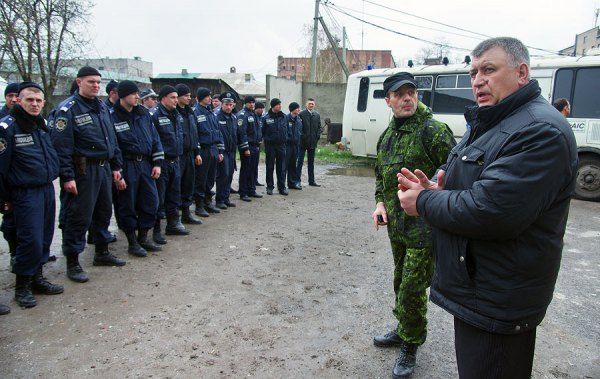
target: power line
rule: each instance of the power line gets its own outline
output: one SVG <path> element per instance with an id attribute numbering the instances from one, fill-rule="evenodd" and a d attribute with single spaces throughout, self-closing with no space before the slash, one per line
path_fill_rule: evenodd
<path id="1" fill-rule="evenodd" d="M 323 4 L 326 7 L 343 14 L 351 18 L 364 23 L 383 30 L 409 38 L 419 41 L 438 46 L 442 47 L 446 47 L 451 49 L 465 51 L 471 51 L 471 49 L 464 48 L 451 45 L 444 43 L 440 43 L 413 36 L 408 34 L 391 29 L 371 22 L 365 20 L 355 16 L 343 10 L 331 7 L 331 3 L 328 2 Z"/>
<path id="2" fill-rule="evenodd" d="M 412 26 L 424 29 L 450 34 L 473 39 L 482 40 L 485 38 L 479 37 L 471 36 L 464 34 L 449 31 L 441 29 L 438 29 L 421 25 L 409 23 L 403 21 L 382 16 L 374 14 L 366 13 L 360 11 L 355 9 L 350 8 L 337 5 L 330 3 L 332 5 L 338 8 L 348 10 L 346 11 L 351 11 L 355 13 L 362 13 L 365 15 L 378 18 L 385 20 L 403 24 L 404 25 Z"/>
<path id="3" fill-rule="evenodd" d="M 433 23 L 469 33 L 477 35 L 488 38 L 494 38 L 488 35 L 447 24 L 437 21 L 420 16 L 393 8 L 380 4 L 374 2 L 369 0 L 364 0 L 362 1 L 376 6 L 392 11 L 403 14 L 420 19 Z M 549 53 L 555 55 L 561 55 L 556 51 L 525 45 L 528 48 Z M 326 3 L 330 3 L 328 0 Z"/>

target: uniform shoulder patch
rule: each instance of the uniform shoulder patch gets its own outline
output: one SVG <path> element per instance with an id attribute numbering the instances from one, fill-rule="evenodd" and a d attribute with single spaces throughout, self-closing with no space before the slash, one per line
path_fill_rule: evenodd
<path id="1" fill-rule="evenodd" d="M 54 125 L 55 129 L 60 132 L 64 131 L 66 128 L 67 122 L 67 118 L 65 117 L 59 117 L 55 119 Z"/>
<path id="2" fill-rule="evenodd" d="M 2 154 L 6 151 L 7 147 L 7 143 L 6 139 L 2 138 L 0 138 L 0 154 Z"/>
<path id="3" fill-rule="evenodd" d="M 6 130 L 7 129 L 15 122 L 15 119 L 11 116 L 7 116 L 1 119 L 0 120 L 0 126 L 1 128 Z"/>
<path id="4" fill-rule="evenodd" d="M 237 121 L 238 126 L 242 126 L 243 124 L 243 119 L 241 118 L 240 117 Z"/>
<path id="5" fill-rule="evenodd" d="M 61 104 L 59 109 L 63 112 L 67 112 L 75 103 L 75 100 L 71 100 L 73 99 L 66 101 Z"/>

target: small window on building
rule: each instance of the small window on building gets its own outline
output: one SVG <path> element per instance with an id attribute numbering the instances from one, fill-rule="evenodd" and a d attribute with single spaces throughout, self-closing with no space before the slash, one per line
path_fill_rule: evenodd
<path id="1" fill-rule="evenodd" d="M 291 66 L 291 70 L 295 70 L 295 66 Z"/>
<path id="2" fill-rule="evenodd" d="M 286 66 L 285 65 L 281 68 L 284 70 L 286 70 Z"/>
<path id="3" fill-rule="evenodd" d="M 358 94 L 357 111 L 360 112 L 365 112 L 367 108 L 368 97 L 369 89 L 369 85 L 370 81 L 368 77 L 363 77 L 360 81 L 359 89 Z"/>

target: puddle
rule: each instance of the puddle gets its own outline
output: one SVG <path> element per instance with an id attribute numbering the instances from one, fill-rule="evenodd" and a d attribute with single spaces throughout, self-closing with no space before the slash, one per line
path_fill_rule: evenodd
<path id="1" fill-rule="evenodd" d="M 373 167 L 369 166 L 356 166 L 352 167 L 343 167 L 330 169 L 327 171 L 327 175 L 340 175 L 344 176 L 367 177 L 374 177 L 375 175 Z"/>

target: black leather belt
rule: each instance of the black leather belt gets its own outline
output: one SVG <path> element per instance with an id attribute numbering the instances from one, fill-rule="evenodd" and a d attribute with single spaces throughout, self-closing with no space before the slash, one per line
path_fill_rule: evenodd
<path id="1" fill-rule="evenodd" d="M 107 164 L 107 159 L 98 159 L 86 158 L 86 164 L 95 164 L 101 166 L 105 166 L 106 162 Z"/>
<path id="2" fill-rule="evenodd" d="M 144 161 L 142 160 L 150 161 L 151 159 L 147 156 L 143 155 L 129 154 L 125 154 L 124 157 L 126 159 L 136 161 Z"/>

